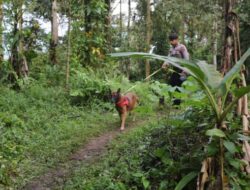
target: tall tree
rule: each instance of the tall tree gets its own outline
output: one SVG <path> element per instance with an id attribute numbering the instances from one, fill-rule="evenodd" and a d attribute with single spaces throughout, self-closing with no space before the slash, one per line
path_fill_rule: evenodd
<path id="1" fill-rule="evenodd" d="M 28 75 L 29 69 L 28 71 L 28 66 L 25 55 L 24 56 L 23 41 L 23 26 L 22 28 L 23 22 L 23 1 L 18 1 L 16 0 L 12 2 L 12 8 L 14 17 L 13 20 L 13 26 L 12 35 L 14 38 L 14 39 L 11 45 L 11 54 L 10 61 L 14 69 L 18 76 L 19 77 L 27 77 Z"/>
<path id="2" fill-rule="evenodd" d="M 127 30 L 127 49 L 130 50 L 130 46 L 131 34 L 131 28 L 130 30 L 131 26 L 131 0 L 128 0 L 128 15 Z M 126 66 L 126 71 L 127 77 L 129 80 L 130 76 L 130 66 L 131 62 L 130 64 L 131 60 L 129 59 L 127 59 Z"/>
<path id="3" fill-rule="evenodd" d="M 71 49 L 71 1 L 68 2 L 69 4 L 68 8 L 69 6 L 67 13 L 68 11 L 68 23 L 67 38 L 67 56 L 66 71 L 66 89 L 69 89 L 69 85 L 70 71 L 70 65 Z"/>
<path id="4" fill-rule="evenodd" d="M 239 35 L 239 23 L 237 14 L 233 11 L 233 9 L 236 5 L 237 0 L 226 0 L 224 1 L 224 5 L 225 11 L 224 9 L 225 25 L 225 33 L 224 38 L 225 36 L 224 44 L 223 59 L 222 63 L 223 63 L 222 73 L 226 73 L 232 66 L 233 63 L 236 63 L 240 56 L 240 52 Z"/>
<path id="5" fill-rule="evenodd" d="M 152 28 L 151 13 L 151 0 L 147 0 L 147 15 L 146 24 L 147 28 L 146 32 L 147 30 L 146 43 L 147 49 L 149 52 L 152 36 Z M 147 78 L 150 74 L 150 63 L 148 59 L 146 61 L 146 69 L 145 67 L 146 72 L 146 76 Z"/>
<path id="6" fill-rule="evenodd" d="M 122 0 L 120 0 L 120 23 L 119 21 L 120 27 L 120 41 L 121 47 L 123 42 L 122 36 L 123 37 L 122 35 L 123 31 L 123 21 L 122 6 Z"/>
<path id="7" fill-rule="evenodd" d="M 111 0 L 105 0 L 106 7 L 107 11 L 106 19 L 105 20 L 105 32 L 106 38 L 107 48 L 109 52 L 113 51 L 110 49 L 112 48 L 111 44 L 111 40 L 112 36 L 110 35 L 112 35 L 111 30 Z"/>
<path id="8" fill-rule="evenodd" d="M 58 5 L 57 0 L 52 0 L 51 7 L 51 33 L 50 50 L 50 62 L 53 64 L 57 64 L 57 52 L 58 38 L 58 29 L 59 25 L 58 18 Z"/>
<path id="9" fill-rule="evenodd" d="M 23 27 L 23 1 L 19 1 L 20 5 L 19 3 L 18 20 L 18 25 L 19 35 L 18 54 L 19 64 L 21 68 L 21 72 L 24 78 L 28 76 L 29 69 L 28 68 L 27 60 L 24 53 L 24 44 Z"/>
<path id="10" fill-rule="evenodd" d="M 0 0 L 0 64 L 2 63 L 3 59 L 4 52 L 2 51 L 4 51 L 3 48 L 3 0 Z"/>

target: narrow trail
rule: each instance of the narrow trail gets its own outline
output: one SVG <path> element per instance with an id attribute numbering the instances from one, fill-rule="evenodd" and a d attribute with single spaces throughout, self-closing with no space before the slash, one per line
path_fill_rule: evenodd
<path id="1" fill-rule="evenodd" d="M 63 163 L 58 164 L 55 168 L 51 169 L 44 174 L 38 177 L 27 183 L 24 187 L 20 188 L 22 190 L 49 190 L 58 189 L 58 187 L 62 187 L 63 185 L 76 169 L 84 163 L 82 162 L 89 164 L 93 163 L 99 159 L 101 155 L 105 152 L 109 143 L 121 133 L 117 127 L 116 129 L 108 132 L 104 133 L 98 137 L 90 139 L 86 144 L 81 147 L 75 152 L 70 155 L 69 156 L 67 161 Z M 149 121 L 150 118 L 146 119 L 136 120 L 135 122 L 131 121 L 127 122 L 128 128 L 122 133 L 126 133 L 134 127 L 142 125 Z"/>

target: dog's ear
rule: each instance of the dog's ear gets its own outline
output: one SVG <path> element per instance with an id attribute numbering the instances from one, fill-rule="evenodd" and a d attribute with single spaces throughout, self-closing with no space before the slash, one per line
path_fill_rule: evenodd
<path id="1" fill-rule="evenodd" d="M 121 93 L 121 89 L 120 87 L 117 91 L 117 94 L 120 94 Z"/>

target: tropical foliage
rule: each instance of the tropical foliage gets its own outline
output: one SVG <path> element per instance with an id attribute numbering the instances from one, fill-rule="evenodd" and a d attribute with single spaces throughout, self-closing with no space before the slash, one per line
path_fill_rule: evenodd
<path id="1" fill-rule="evenodd" d="M 25 189 L 26 185 L 45 175 L 52 169 L 62 165 L 71 169 L 72 175 L 57 180 L 59 189 L 111 189 L 115 190 L 132 189 L 158 189 L 167 190 L 194 189 L 201 190 L 240 189 L 245 190 L 249 188 L 250 159 L 248 95 L 250 42 L 249 37 L 250 0 L 213 0 L 209 1 L 201 0 L 71 0 L 0 0 L 0 178 L 0 189 Z M 134 113 L 135 122 L 130 116 L 127 120 L 128 130 L 110 141 L 103 155 L 98 155 L 95 164 L 77 162 L 79 169 L 70 166 L 72 154 L 85 145 L 92 139 L 117 129 L 119 118 L 114 106 L 110 101 L 111 92 L 120 88 L 122 92 L 133 91 L 138 95 L 140 102 Z M 172 32 L 178 33 L 180 42 L 186 46 L 192 59 L 186 60 L 169 57 L 168 53 L 171 46 L 168 41 L 168 35 Z M 168 84 L 175 66 L 190 75 L 181 87 L 173 87 Z M 172 106 L 173 98 L 181 99 L 181 105 Z M 169 62 L 169 69 L 160 69 L 163 62 Z"/>

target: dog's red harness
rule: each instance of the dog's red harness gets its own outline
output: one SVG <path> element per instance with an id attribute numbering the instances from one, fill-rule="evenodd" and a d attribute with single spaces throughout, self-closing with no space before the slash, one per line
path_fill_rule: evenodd
<path id="1" fill-rule="evenodd" d="M 120 107 L 121 109 L 123 106 L 127 106 L 128 108 L 129 104 L 129 98 L 127 97 L 122 98 L 118 103 L 117 101 L 116 106 Z"/>

